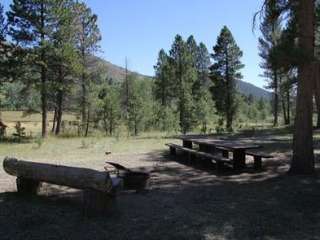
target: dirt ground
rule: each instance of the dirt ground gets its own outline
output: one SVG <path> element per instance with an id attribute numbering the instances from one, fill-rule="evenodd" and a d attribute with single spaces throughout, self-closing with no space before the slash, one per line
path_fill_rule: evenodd
<path id="1" fill-rule="evenodd" d="M 121 192 L 108 212 L 100 215 L 89 217 L 85 216 L 82 201 L 82 192 L 60 187 L 47 185 L 43 187 L 40 196 L 34 197 L 22 197 L 16 194 L 15 179 L 7 175 L 0 168 L 0 239 L 4 240 L 27 239 L 122 239 L 178 239 L 203 239 L 207 240 L 220 239 L 320 239 L 320 179 L 317 175 L 312 177 L 292 176 L 287 176 L 290 143 L 288 140 L 274 139 L 269 134 L 259 138 L 251 137 L 240 140 L 263 144 L 266 152 L 273 154 L 275 158 L 264 162 L 264 169 L 260 173 L 249 169 L 239 173 L 227 169 L 223 172 L 186 165 L 167 155 L 169 151 L 156 151 L 148 153 L 134 154 L 118 154 L 113 156 L 112 160 L 133 168 L 151 172 L 150 188 L 144 193 Z M 104 164 L 101 162 L 93 164 L 94 168 L 101 170 Z"/>

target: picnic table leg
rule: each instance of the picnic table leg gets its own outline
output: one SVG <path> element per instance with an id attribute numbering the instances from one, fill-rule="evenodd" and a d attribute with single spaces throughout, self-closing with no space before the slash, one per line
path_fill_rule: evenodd
<path id="1" fill-rule="evenodd" d="M 207 146 L 203 144 L 199 144 L 199 150 L 203 152 L 208 152 L 208 147 Z"/>
<path id="2" fill-rule="evenodd" d="M 245 160 L 246 160 L 245 150 L 239 149 L 235 150 L 234 149 L 233 156 L 233 165 L 234 169 L 238 170 L 242 170 L 241 169 L 245 168 L 246 164 Z"/>
<path id="3" fill-rule="evenodd" d="M 171 146 L 170 147 L 170 154 L 174 156 L 175 154 L 176 156 L 176 148 L 175 148 Z"/>
<path id="4" fill-rule="evenodd" d="M 225 158 L 229 158 L 229 151 L 227 150 L 223 150 L 222 152 L 222 156 Z"/>
<path id="5" fill-rule="evenodd" d="M 192 149 L 192 141 L 187 140 L 183 140 L 183 147 Z"/>
<path id="6" fill-rule="evenodd" d="M 216 149 L 215 146 L 210 146 L 208 147 L 209 149 L 209 153 L 214 154 L 216 153 Z"/>
<path id="7" fill-rule="evenodd" d="M 260 156 L 254 156 L 254 168 L 257 170 L 261 170 L 262 168 L 262 157 Z"/>

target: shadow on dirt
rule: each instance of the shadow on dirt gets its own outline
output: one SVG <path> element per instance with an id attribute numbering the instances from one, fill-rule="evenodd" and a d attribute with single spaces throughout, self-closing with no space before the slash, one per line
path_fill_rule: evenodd
<path id="1" fill-rule="evenodd" d="M 167 152 L 158 151 L 147 154 L 147 159 L 154 162 L 153 167 L 143 169 L 152 173 L 149 191 L 144 194 L 124 192 L 119 195 L 114 203 L 110 208 L 110 212 L 88 218 L 83 213 L 82 192 L 49 185 L 36 197 L 24 197 L 12 192 L 0 193 L 0 233 L 1 239 L 113 239 L 240 239 L 320 239 L 319 227 L 320 207 L 320 180 L 319 176 L 307 177 L 293 177 L 286 174 L 289 153 L 289 143 L 285 142 L 280 146 L 278 142 L 264 143 L 265 149 L 268 153 L 277 155 L 280 148 L 288 154 L 265 162 L 264 170 L 260 172 L 248 171 L 233 173 L 229 170 L 222 173 L 218 172 L 214 169 L 205 169 L 177 163 L 176 159 L 168 158 Z"/>

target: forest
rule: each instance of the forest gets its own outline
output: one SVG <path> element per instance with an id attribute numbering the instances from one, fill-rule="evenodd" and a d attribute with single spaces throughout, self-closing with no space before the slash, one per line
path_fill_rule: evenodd
<path id="1" fill-rule="evenodd" d="M 156 130 L 167 132 L 200 132 L 204 133 L 230 131 L 247 127 L 248 119 L 253 125 L 259 122 L 269 124 L 272 111 L 269 98 L 256 98 L 251 95 L 243 95 L 237 91 L 236 82 L 242 78 L 241 73 L 243 66 L 241 62 L 242 53 L 228 28 L 224 26 L 211 51 L 202 43 L 197 43 L 193 36 L 185 40 L 179 35 L 176 36 L 168 53 L 161 49 L 155 67 L 155 77 L 142 77 L 126 69 L 125 80 L 114 79 L 108 75 L 108 70 L 101 66 L 95 55 L 99 50 L 99 43 L 101 36 L 97 22 L 97 17 L 86 4 L 73 1 L 57 1 L 58 4 L 45 5 L 35 4 L 31 8 L 26 2 L 15 1 L 11 9 L 6 14 L 1 6 L 1 24 L 2 54 L 1 97 L 1 111 L 24 111 L 26 115 L 39 112 L 42 117 L 42 136 L 45 137 L 50 131 L 56 135 L 60 135 L 64 112 L 76 115 L 79 128 L 74 134 L 84 136 L 94 134 L 95 130 L 102 131 L 111 136 L 120 131 L 136 136 L 141 132 Z M 278 98 L 277 107 L 283 101 L 283 111 L 289 115 L 284 124 L 290 124 L 290 110 L 286 110 L 287 98 Z M 54 112 L 53 122 L 49 124 L 47 117 L 48 112 Z M 223 48 L 228 48 L 232 54 L 226 54 Z M 292 101 L 290 94 L 288 101 Z"/>

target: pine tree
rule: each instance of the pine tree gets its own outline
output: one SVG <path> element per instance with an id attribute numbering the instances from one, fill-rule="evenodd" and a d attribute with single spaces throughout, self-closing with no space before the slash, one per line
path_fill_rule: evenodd
<path id="1" fill-rule="evenodd" d="M 64 0 L 59 6 L 55 6 L 54 16 L 56 19 L 56 31 L 53 37 L 53 51 L 50 57 L 49 65 L 51 74 L 53 75 L 53 89 L 54 115 L 53 126 L 52 130 L 57 136 L 60 132 L 65 99 L 70 91 L 73 84 L 73 76 L 75 76 L 79 65 L 78 56 L 76 49 L 76 32 L 74 31 L 73 24 L 76 17 L 73 11 L 74 2 L 71 0 Z"/>
<path id="2" fill-rule="evenodd" d="M 172 91 L 171 80 L 172 76 L 171 75 L 171 71 L 170 61 L 169 57 L 163 49 L 161 49 L 159 53 L 158 60 L 156 66 L 154 66 L 155 72 L 154 93 L 156 100 L 158 100 L 161 105 L 164 106 L 170 105 L 170 103 L 174 95 L 174 92 Z"/>
<path id="3" fill-rule="evenodd" d="M 155 72 L 155 79 L 154 83 L 153 92 L 155 99 L 160 106 L 157 109 L 156 116 L 156 120 L 162 131 L 167 131 L 171 124 L 169 124 L 172 118 L 172 114 L 169 114 L 172 112 L 172 108 L 171 104 L 173 99 L 175 95 L 172 86 L 172 68 L 169 56 L 166 53 L 162 48 L 159 53 L 157 64 L 154 66 Z"/>
<path id="4" fill-rule="evenodd" d="M 50 41 L 55 30 L 55 25 L 54 18 L 52 18 L 52 10 L 56 4 L 60 4 L 58 0 L 54 1 L 38 0 L 40 1 L 24 0 L 13 0 L 13 2 L 10 6 L 10 10 L 8 13 L 9 33 L 11 38 L 19 47 L 24 48 L 28 55 L 28 60 L 32 60 L 30 64 L 31 68 L 36 68 L 40 75 L 40 79 L 37 81 L 40 88 L 41 96 L 42 124 L 42 136 L 46 138 L 47 132 L 48 90 L 48 79 L 47 72 L 48 58 L 47 54 L 51 47 L 50 45 Z"/>
<path id="5" fill-rule="evenodd" d="M 6 23 L 4 13 L 4 9 L 0 2 L 0 89 L 5 79 L 5 76 L 7 73 L 5 64 L 7 63 L 7 51 L 8 53 L 7 47 L 5 42 L 6 36 Z"/>
<path id="6" fill-rule="evenodd" d="M 315 0 L 295 0 L 292 2 L 287 0 L 283 1 L 277 0 L 272 2 L 276 3 L 277 7 L 273 12 L 272 18 L 269 19 L 270 23 L 274 22 L 274 18 L 279 19 L 284 15 L 292 14 L 296 19 L 297 29 L 301 29 L 304 31 L 297 31 L 298 47 L 300 51 L 299 61 L 297 61 L 297 80 L 298 78 L 295 124 L 293 143 L 293 154 L 290 169 L 290 173 L 295 174 L 310 174 L 314 173 L 315 165 L 313 147 L 313 123 L 312 115 L 313 103 L 312 98 L 315 86 L 315 69 L 314 65 L 315 47 Z M 264 16 L 266 12 L 266 8 L 264 7 L 262 13 Z M 265 1 L 263 6 L 266 6 L 269 1 Z"/>
<path id="7" fill-rule="evenodd" d="M 315 165 L 313 147 L 313 131 L 312 112 L 313 104 L 312 99 L 314 83 L 313 75 L 315 70 L 310 59 L 313 59 L 314 55 L 314 47 L 315 31 L 314 27 L 315 7 L 315 1 L 311 0 L 297 0 L 298 6 L 297 12 L 298 24 L 298 28 L 304 31 L 298 31 L 299 44 L 299 48 L 304 50 L 304 61 L 299 67 L 298 76 L 297 101 L 296 112 L 295 129 L 293 143 L 293 156 L 290 171 L 291 173 L 300 174 L 302 173 L 309 174 L 314 172 Z"/>
<path id="8" fill-rule="evenodd" d="M 225 117 L 226 121 L 226 128 L 230 131 L 232 131 L 232 126 L 234 118 L 236 113 L 237 108 L 236 93 L 237 95 L 236 86 L 236 81 L 242 78 L 240 71 L 244 66 L 241 62 L 240 59 L 243 55 L 241 50 L 237 45 L 229 29 L 225 26 L 222 30 L 217 40 L 217 44 L 213 47 L 214 53 L 211 55 L 214 60 L 214 64 L 210 67 L 211 73 L 211 78 L 213 83 L 213 87 L 211 88 L 217 111 L 221 113 Z"/>
<path id="9" fill-rule="evenodd" d="M 6 33 L 7 29 L 6 22 L 4 14 L 4 8 L 2 4 L 0 2 L 0 45 L 2 41 L 5 41 L 6 37 Z"/>
<path id="10" fill-rule="evenodd" d="M 88 100 L 88 74 L 89 76 L 88 67 L 88 57 L 97 51 L 98 47 L 98 43 L 101 39 L 100 31 L 97 24 L 97 15 L 93 14 L 90 8 L 87 7 L 85 3 L 76 3 L 74 6 L 74 12 L 77 17 L 74 26 L 77 33 L 77 43 L 79 54 L 81 61 L 81 75 L 80 79 L 81 85 L 81 117 L 83 133 L 85 136 L 87 131 L 85 131 L 86 127 L 90 121 L 90 112 Z"/>
<path id="11" fill-rule="evenodd" d="M 116 129 L 119 124 L 121 114 L 120 107 L 120 101 L 119 90 L 116 85 L 110 84 L 105 84 L 101 90 L 100 89 L 99 98 L 98 109 L 101 120 L 102 119 L 104 127 L 106 134 L 112 136 L 114 133 Z"/>
<path id="12" fill-rule="evenodd" d="M 192 91 L 194 83 L 197 77 L 197 72 L 194 66 L 194 60 L 191 53 L 188 49 L 187 44 L 185 43 L 180 35 L 177 35 L 170 51 L 170 56 L 172 60 L 173 71 L 174 87 L 176 93 L 177 93 L 179 118 L 181 131 L 185 134 L 193 128 L 195 124 L 194 105 Z"/>
<path id="13" fill-rule="evenodd" d="M 274 119 L 273 124 L 274 126 L 278 125 L 279 105 L 279 97 L 281 76 L 279 58 L 277 54 L 277 48 L 280 42 L 281 34 L 281 28 L 279 20 L 275 20 L 270 23 L 270 19 L 271 19 L 276 7 L 273 1 L 269 1 L 266 7 L 265 11 L 266 11 L 263 22 L 261 24 L 260 28 L 262 35 L 259 39 L 259 48 L 260 52 L 259 54 L 263 61 L 260 65 L 264 70 L 264 72 L 262 76 L 268 80 L 268 88 L 273 89 L 273 101 L 274 105 L 273 109 Z"/>
<path id="14" fill-rule="evenodd" d="M 145 104 L 142 96 L 144 95 L 143 88 L 141 88 L 141 84 L 138 80 L 133 78 L 131 84 L 131 89 L 130 96 L 128 104 L 128 120 L 127 118 L 129 130 L 134 136 L 138 136 L 138 135 L 140 131 L 143 127 L 143 123 L 145 111 L 144 110 Z"/>

